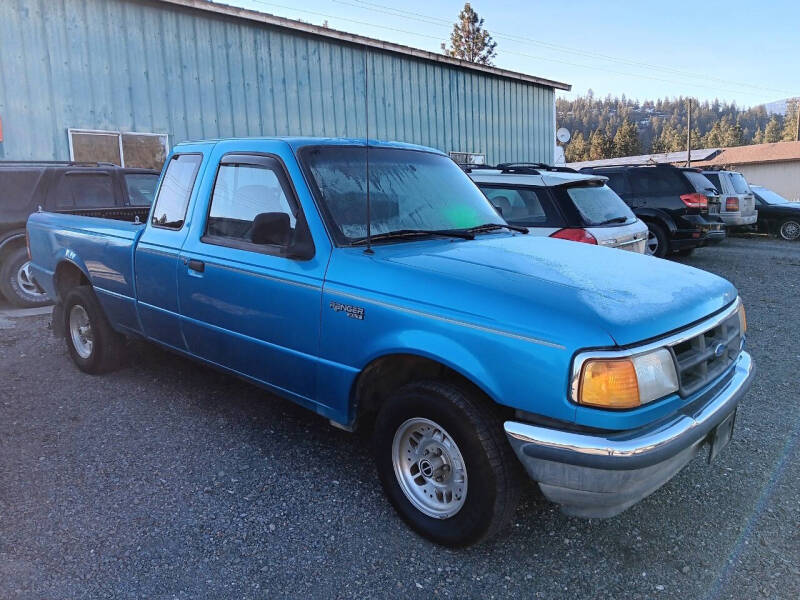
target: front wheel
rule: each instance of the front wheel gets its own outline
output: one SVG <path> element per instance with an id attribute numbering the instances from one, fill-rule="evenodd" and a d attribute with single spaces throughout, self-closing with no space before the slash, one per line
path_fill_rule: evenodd
<path id="1" fill-rule="evenodd" d="M 0 267 L 0 292 L 13 304 L 20 307 L 33 307 L 50 303 L 48 296 L 33 281 L 30 270 L 30 261 L 24 246 L 10 252 Z"/>
<path id="2" fill-rule="evenodd" d="M 794 241 L 800 239 L 800 220 L 794 219 L 785 219 L 781 224 L 778 231 L 780 237 L 788 241 Z"/>
<path id="3" fill-rule="evenodd" d="M 501 421 L 485 398 L 451 383 L 432 381 L 406 385 L 385 402 L 376 419 L 374 434 L 374 451 L 378 473 L 385 492 L 399 514 L 415 531 L 437 543 L 448 546 L 465 546 L 497 533 L 512 517 L 518 500 L 521 468 L 505 437 Z"/>
<path id="4" fill-rule="evenodd" d="M 661 226 L 655 223 L 647 223 L 648 231 L 648 236 L 646 248 L 646 254 L 662 258 L 669 252 L 669 242 L 666 230 Z"/>

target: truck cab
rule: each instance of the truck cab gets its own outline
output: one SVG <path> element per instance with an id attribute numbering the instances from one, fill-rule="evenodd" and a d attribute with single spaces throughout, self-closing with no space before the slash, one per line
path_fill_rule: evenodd
<path id="1" fill-rule="evenodd" d="M 737 405 L 750 386 L 755 367 L 744 348 L 746 325 L 743 305 L 731 283 L 703 271 L 640 254 L 528 234 L 527 229 L 507 223 L 465 173 L 442 152 L 420 146 L 359 140 L 291 138 L 227 140 L 179 144 L 165 164 L 154 204 L 145 224 L 42 212 L 27 221 L 33 277 L 56 303 L 53 320 L 78 368 L 90 373 L 104 373 L 121 364 L 127 337 L 143 338 L 299 403 L 344 429 L 372 428 L 375 465 L 385 493 L 403 519 L 424 536 L 448 546 L 466 545 L 498 533 L 513 516 L 524 472 L 537 481 L 544 494 L 571 515 L 611 518 L 656 490 L 708 446 L 715 457 L 732 435 Z"/>

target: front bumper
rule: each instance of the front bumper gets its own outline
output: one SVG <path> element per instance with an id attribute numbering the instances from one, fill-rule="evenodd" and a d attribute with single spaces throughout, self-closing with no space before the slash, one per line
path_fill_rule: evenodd
<path id="1" fill-rule="evenodd" d="M 734 364 L 732 376 L 711 399 L 692 411 L 673 415 L 664 420 L 630 431 L 588 434 L 563 431 L 524 423 L 508 421 L 504 425 L 507 436 L 517 456 L 532 479 L 538 482 L 543 494 L 570 515 L 589 518 L 602 518 L 615 516 L 661 487 L 699 453 L 713 429 L 732 413 L 751 385 L 755 367 L 750 355 L 743 351 Z"/>

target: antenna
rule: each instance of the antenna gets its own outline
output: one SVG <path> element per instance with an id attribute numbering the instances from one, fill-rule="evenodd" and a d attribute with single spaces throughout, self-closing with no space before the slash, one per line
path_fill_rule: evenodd
<path id="1" fill-rule="evenodd" d="M 370 254 L 374 254 L 371 245 L 371 217 L 370 184 L 369 142 L 369 111 L 368 107 L 369 103 L 368 68 L 368 49 L 365 44 L 364 48 L 365 92 L 366 135 L 365 140 L 366 146 L 365 150 L 366 164 L 366 247 L 363 253 Z"/>

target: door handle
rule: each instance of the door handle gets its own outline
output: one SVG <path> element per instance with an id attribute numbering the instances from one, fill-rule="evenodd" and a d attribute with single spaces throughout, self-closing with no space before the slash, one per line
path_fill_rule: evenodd
<path id="1" fill-rule="evenodd" d="M 199 260 L 190 259 L 187 264 L 189 269 L 198 272 L 202 273 L 205 269 L 205 263 Z"/>

